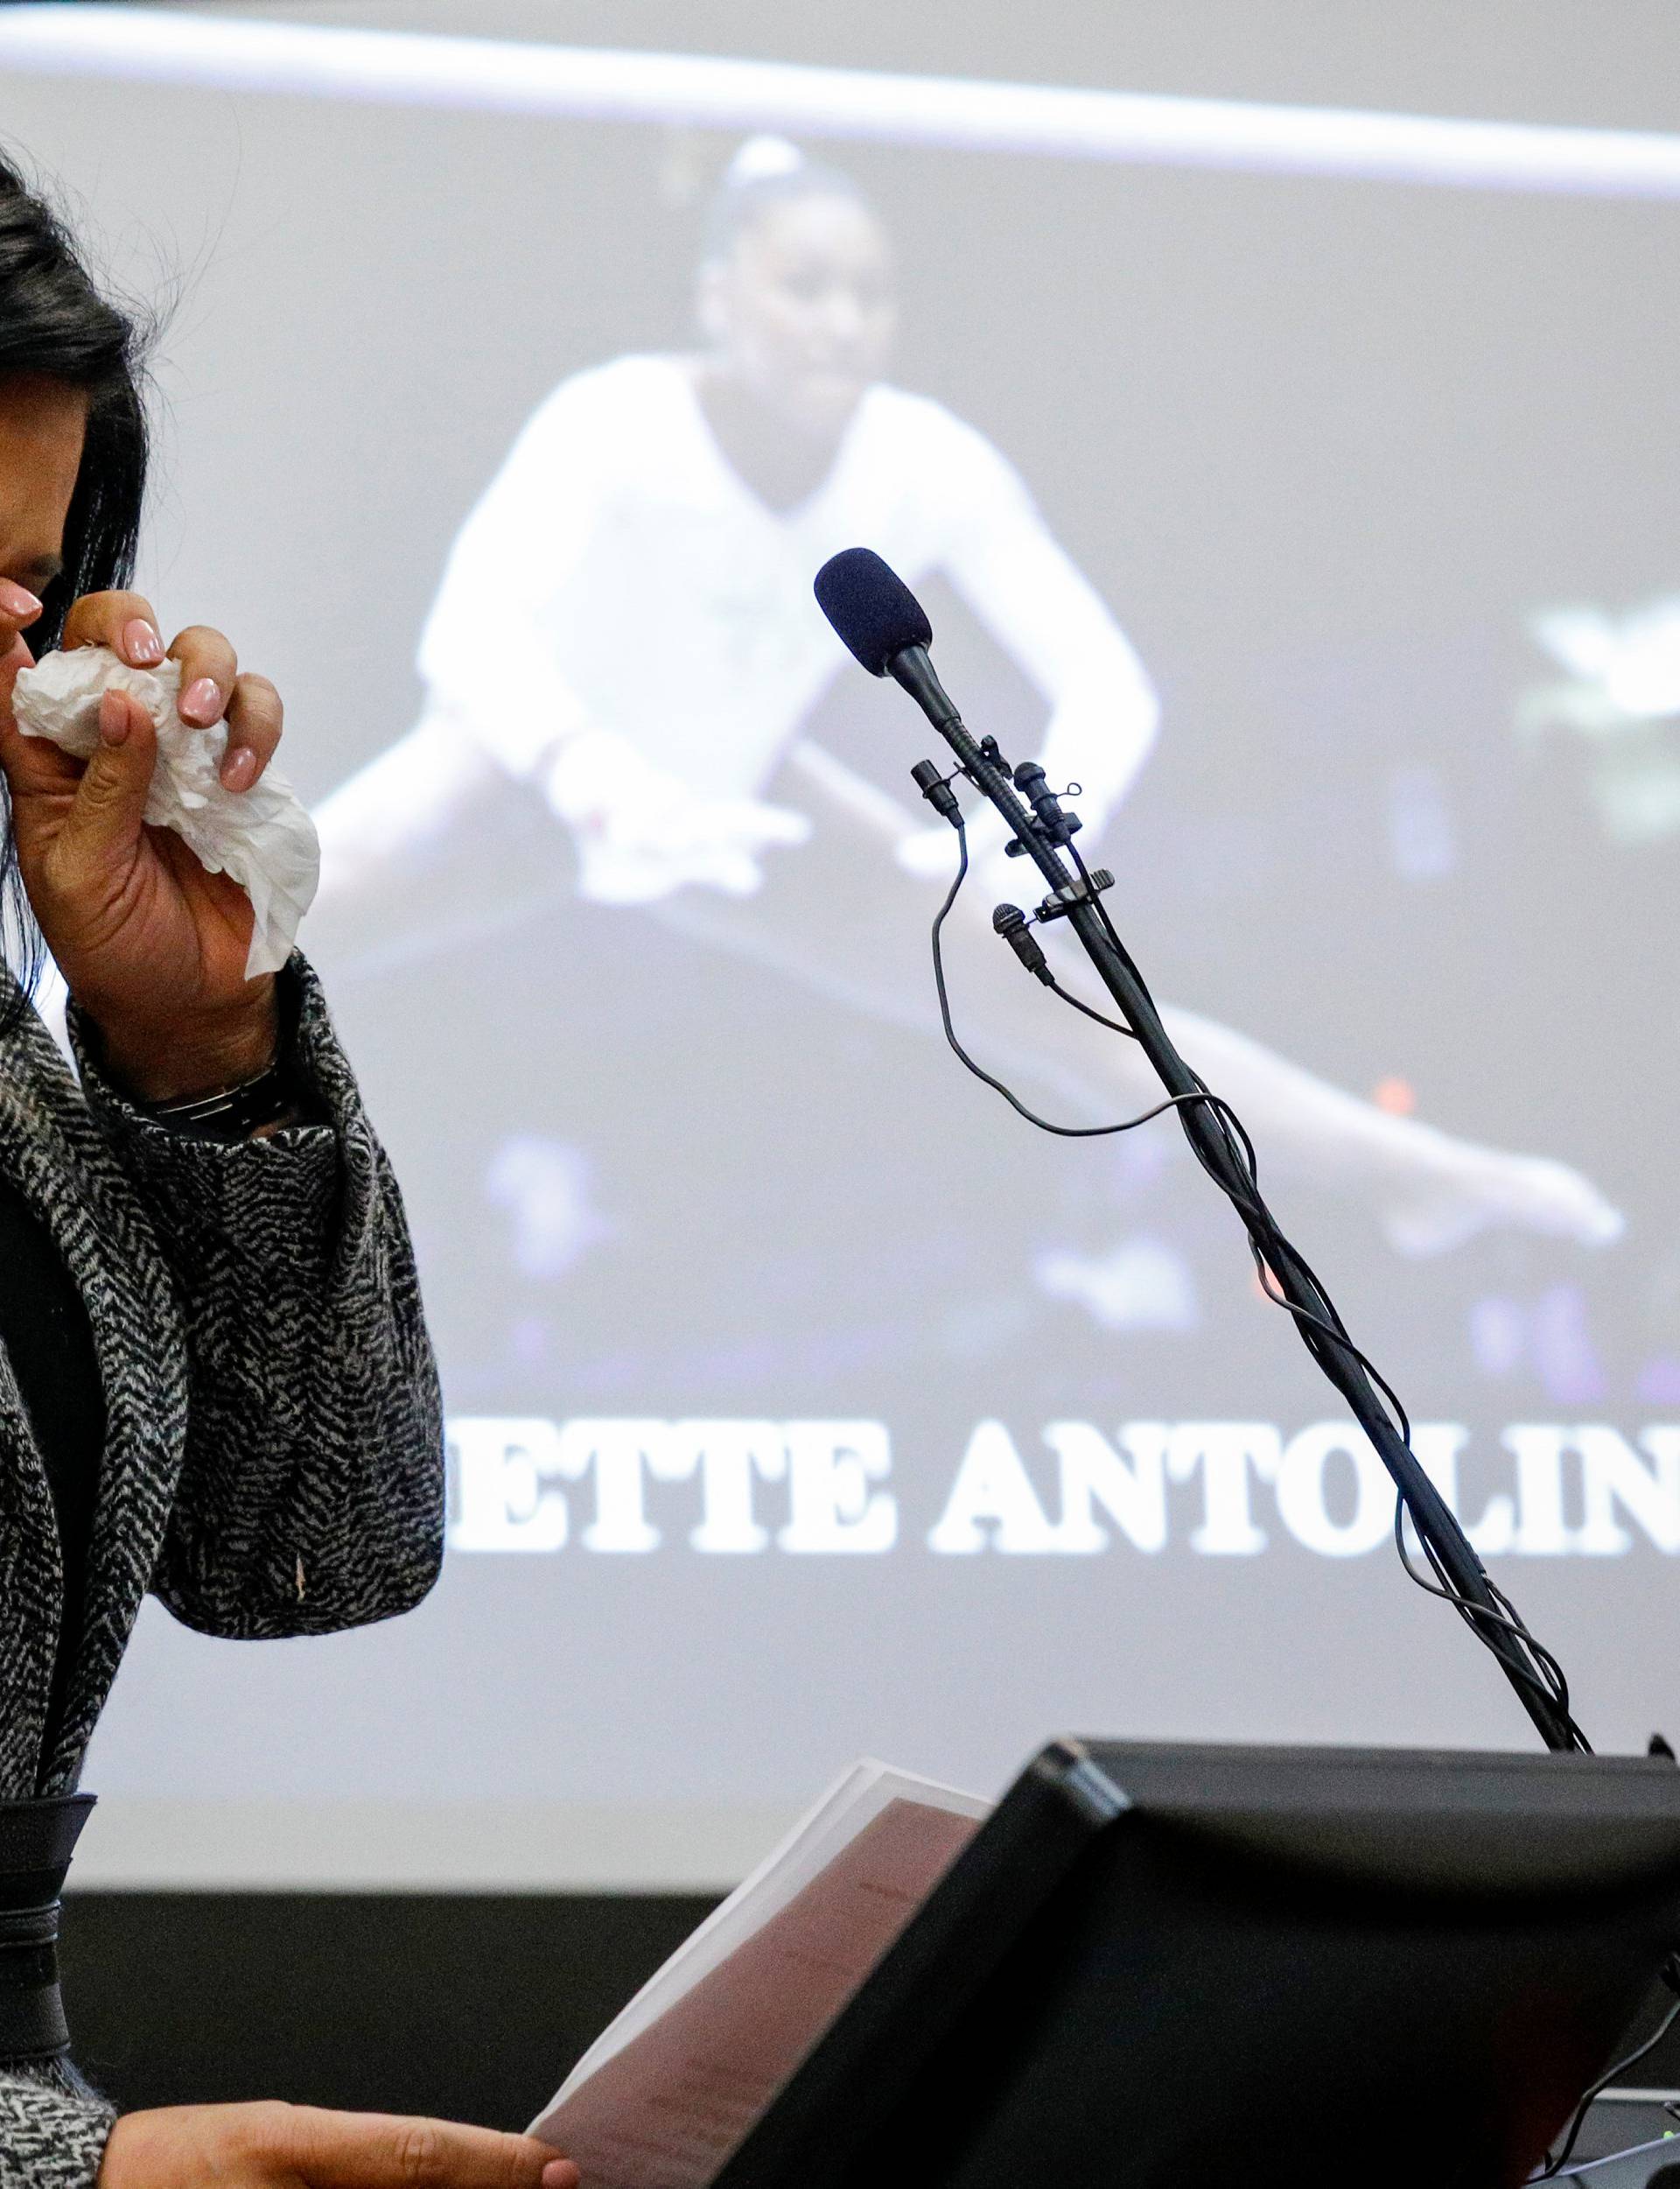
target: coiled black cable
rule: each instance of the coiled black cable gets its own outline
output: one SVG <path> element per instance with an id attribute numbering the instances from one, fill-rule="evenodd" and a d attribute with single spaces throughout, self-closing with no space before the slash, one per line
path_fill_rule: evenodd
<path id="1" fill-rule="evenodd" d="M 953 816 L 960 848 L 956 873 L 933 923 L 931 942 L 938 1002 L 946 1040 L 963 1065 L 1033 1126 L 1064 1138 L 1104 1137 L 1132 1130 L 1172 1110 L 1202 1108 L 1219 1135 L 1236 1183 L 1192 1134 L 1191 1146 L 1198 1161 L 1235 1207 L 1245 1228 L 1261 1290 L 1294 1318 L 1309 1352 L 1334 1384 L 1341 1364 L 1351 1364 L 1367 1377 L 1390 1414 L 1396 1435 L 1410 1451 L 1412 1434 L 1408 1413 L 1391 1386 L 1352 1339 L 1320 1280 L 1281 1231 L 1259 1192 L 1257 1157 L 1251 1140 L 1236 1112 L 1192 1071 L 1193 1090 L 1113 1125 L 1086 1126 L 1064 1126 L 1039 1115 L 969 1054 L 955 1031 L 943 963 L 942 930 L 970 869 L 965 822 Z M 1504 1669 L 1556 1714 L 1572 1749 L 1591 1754 L 1590 1743 L 1571 1714 L 1568 1684 L 1555 1656 L 1532 1636 L 1507 1598 L 1488 1582 L 1492 1603 L 1479 1603 L 1453 1585 L 1440 1561 L 1426 1525 L 1396 1489 L 1395 1538 L 1402 1568 L 1416 1586 L 1449 1603 L 1483 1645 L 1495 1651 Z M 1154 1001 L 1116 930 L 1078 848 L 1070 839 L 1067 845 L 1105 937 L 1152 1012 Z M 1138 1040 L 1137 1030 L 1095 1009 L 1052 977 L 1046 983 L 1060 1000 L 1116 1035 Z M 1409 1518 L 1435 1580 L 1428 1580 L 1414 1568 L 1404 1538 Z M 1312 1304 L 1288 1298 L 1273 1273 L 1283 1266 Z"/>

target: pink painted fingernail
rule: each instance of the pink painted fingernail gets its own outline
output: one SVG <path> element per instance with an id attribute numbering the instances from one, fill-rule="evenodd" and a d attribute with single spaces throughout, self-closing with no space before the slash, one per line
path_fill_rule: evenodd
<path id="1" fill-rule="evenodd" d="M 128 705 L 124 695 L 114 691 L 108 691 L 102 696 L 99 718 L 102 739 L 108 746 L 121 746 L 130 735 L 130 722 Z"/>
<path id="2" fill-rule="evenodd" d="M 248 788 L 255 777 L 257 767 L 257 755 L 249 747 L 242 747 L 234 750 L 225 757 L 219 779 L 229 792 L 241 792 Z"/>
<path id="3" fill-rule="evenodd" d="M 208 726 L 219 719 L 222 706 L 222 697 L 220 687 L 212 677 L 201 677 L 193 681 L 181 694 L 178 710 L 183 718 L 202 726 Z"/>
<path id="4" fill-rule="evenodd" d="M 125 627 L 122 635 L 124 650 L 130 663 L 136 666 L 150 667 L 158 665 L 164 658 L 164 650 L 160 638 L 152 626 L 143 619 L 136 618 Z"/>
<path id="5" fill-rule="evenodd" d="M 0 614 L 17 621 L 40 614 L 42 604 L 38 598 L 19 585 L 9 579 L 0 579 Z"/>

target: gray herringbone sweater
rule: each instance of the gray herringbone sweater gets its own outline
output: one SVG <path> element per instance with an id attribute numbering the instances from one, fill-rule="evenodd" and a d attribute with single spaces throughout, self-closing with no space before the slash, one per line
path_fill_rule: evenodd
<path id="1" fill-rule="evenodd" d="M 80 1090 L 34 1015 L 0 1049 L 0 1163 L 48 1226 L 87 1305 L 104 1389 L 108 1427 L 90 1553 L 86 1611 L 60 1737 L 42 1753 L 62 1575 L 51 1497 L 10 1365 L 0 1348 L 0 1800 L 71 1791 L 143 1597 L 150 1589 L 186 1624 L 219 1637 L 265 1638 L 335 1631 L 402 1612 L 425 1594 L 439 1567 L 443 1510 L 441 1409 L 401 1201 L 310 970 L 296 958 L 287 977 L 301 984 L 296 1053 L 331 1120 L 232 1147 L 170 1134 L 129 1107 L 80 1054 Z M 96 2173 L 112 2114 L 74 2073 L 0 2063 L 0 2189 L 85 2189 Z"/>

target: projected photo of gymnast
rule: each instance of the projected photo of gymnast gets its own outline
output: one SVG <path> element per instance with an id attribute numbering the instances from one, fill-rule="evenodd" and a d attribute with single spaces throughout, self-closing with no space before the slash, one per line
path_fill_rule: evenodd
<path id="1" fill-rule="evenodd" d="M 1056 541 L 1006 458 L 940 403 L 886 380 L 897 323 L 893 255 L 882 221 L 851 178 L 774 138 L 744 144 L 711 202 L 697 275 L 698 350 L 621 356 L 564 380 L 536 410 L 456 540 L 418 649 L 427 701 L 416 726 L 332 792 L 317 810 L 324 863 L 311 948 L 340 979 L 475 941 L 578 897 L 648 920 L 887 1022 L 939 1035 L 926 931 L 955 859 L 952 837 L 808 735 L 808 722 L 846 658 L 811 598 L 811 575 L 833 551 L 860 543 L 873 546 L 914 586 L 942 577 L 1040 693 L 1047 714 L 1036 752 L 1054 783 L 1074 782 L 1093 856 L 1152 750 L 1158 710 L 1152 679 L 1112 613 Z M 1400 1253 L 1437 1253 L 1496 1226 L 1596 1246 L 1619 1236 L 1622 1217 L 1590 1181 L 1563 1163 L 1472 1143 L 1356 1098 L 1225 1026 L 1174 1009 L 1167 1024 L 1187 1060 L 1241 1112 L 1268 1162 L 1362 1201 Z M 1060 1103 L 1070 1122 L 1100 1123 L 1142 1105 L 1153 1089 L 1141 1060 L 1001 969 L 985 1011 L 993 1066 Z M 977 871 L 956 912 L 973 926 L 1025 886 L 985 817 L 971 831 Z"/>

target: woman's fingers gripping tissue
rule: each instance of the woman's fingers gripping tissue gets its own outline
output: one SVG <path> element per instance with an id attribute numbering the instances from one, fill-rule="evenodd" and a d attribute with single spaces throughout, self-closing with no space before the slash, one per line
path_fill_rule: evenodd
<path id="1" fill-rule="evenodd" d="M 65 652 L 89 646 L 106 646 L 132 668 L 156 669 L 165 656 L 158 621 L 150 601 L 135 592 L 115 591 L 84 595 L 74 602 L 66 618 L 61 645 Z"/>
<path id="2" fill-rule="evenodd" d="M 238 676 L 227 711 L 228 741 L 219 772 L 222 787 L 234 793 L 246 792 L 260 779 L 277 747 L 284 730 L 284 705 L 276 687 L 265 677 L 248 672 Z"/>

